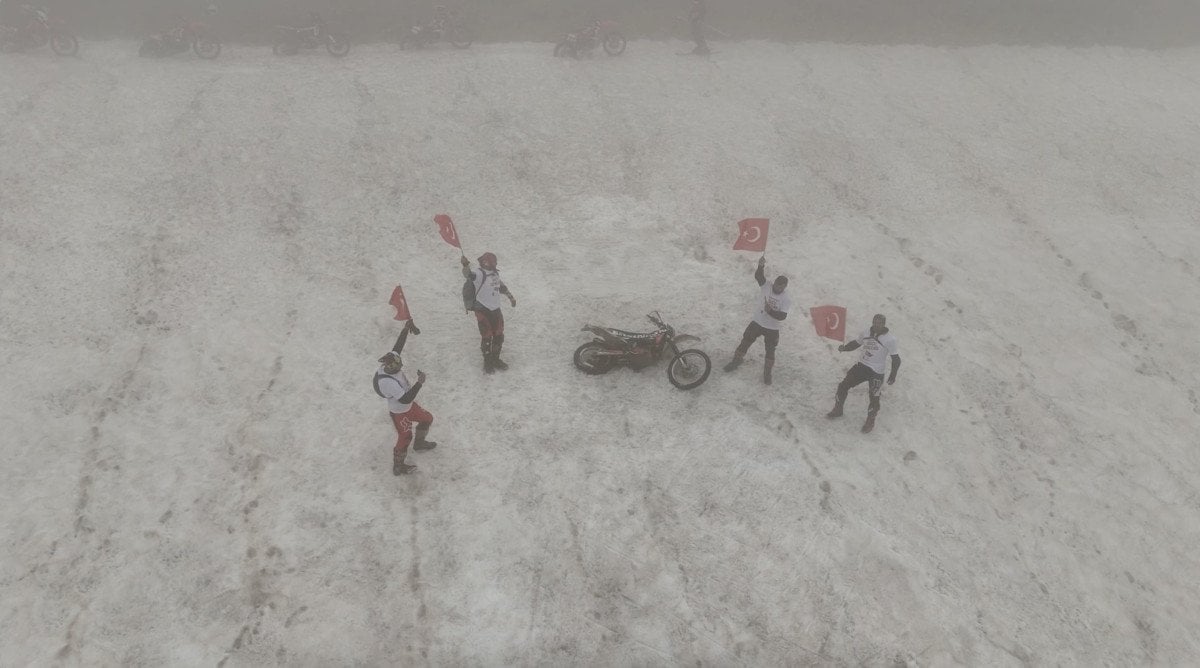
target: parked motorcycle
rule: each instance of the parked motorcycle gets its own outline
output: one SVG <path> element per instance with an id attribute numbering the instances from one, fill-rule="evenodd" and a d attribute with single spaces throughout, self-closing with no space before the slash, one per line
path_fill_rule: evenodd
<path id="1" fill-rule="evenodd" d="M 29 19 L 23 27 L 0 27 L 0 51 L 8 53 L 44 46 L 48 43 L 56 54 L 64 56 L 75 56 L 79 47 L 77 38 L 61 27 L 61 21 L 51 20 L 45 8 L 34 8 L 27 5 L 21 7 L 23 14 Z"/>
<path id="2" fill-rule="evenodd" d="M 567 56 L 577 58 L 590 54 L 597 46 L 601 46 L 608 55 L 613 56 L 619 55 L 624 52 L 627 44 L 625 37 L 616 30 L 618 24 L 613 21 L 601 21 L 597 20 L 587 27 L 579 31 L 566 34 L 555 46 L 554 53 L 555 57 L 563 57 Z"/>
<path id="3" fill-rule="evenodd" d="M 280 25 L 276 27 L 276 37 L 273 43 L 273 52 L 277 55 L 294 55 L 301 49 L 313 49 L 324 46 L 331 56 L 340 57 L 347 55 L 350 49 L 350 44 L 345 36 L 327 31 L 320 25 L 304 28 Z"/>
<path id="4" fill-rule="evenodd" d="M 671 356 L 667 368 L 668 378 L 675 387 L 685 390 L 697 387 L 705 382 L 711 372 L 711 361 L 707 354 L 696 348 L 680 350 L 679 344 L 688 341 L 699 341 L 699 337 L 676 333 L 674 328 L 663 322 L 660 314 L 656 311 L 646 316 L 657 328 L 654 332 L 638 333 L 587 324 L 580 330 L 592 333 L 595 337 L 592 341 L 582 345 L 574 352 L 574 363 L 577 368 L 590 375 L 601 375 L 619 366 L 641 369 L 657 363 L 667 351 Z"/>
<path id="5" fill-rule="evenodd" d="M 189 21 L 172 30 L 152 37 L 146 40 L 139 49 L 139 56 L 148 57 L 163 57 L 177 54 L 192 50 L 198 56 L 205 59 L 215 59 L 221 52 L 221 43 L 210 35 L 207 25 L 199 22 Z"/>
<path id="6" fill-rule="evenodd" d="M 442 41 L 448 41 L 454 48 L 464 49 L 470 47 L 474 38 L 472 32 L 466 25 L 461 16 L 456 13 L 451 13 L 445 16 L 436 16 L 434 20 L 425 24 L 415 25 L 400 32 L 399 45 L 401 49 L 416 49 L 432 45 Z"/>

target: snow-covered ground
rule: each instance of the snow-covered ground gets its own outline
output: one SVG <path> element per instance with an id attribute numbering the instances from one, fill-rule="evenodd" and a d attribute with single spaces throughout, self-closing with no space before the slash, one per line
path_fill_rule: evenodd
<path id="1" fill-rule="evenodd" d="M 135 43 L 84 43 L 82 60 L 32 53 L 4 57 L 0 77 L 0 663 L 430 665 L 1188 664 L 1200 657 L 1200 396 L 1200 198 L 1200 51 L 723 44 L 711 60 L 675 57 L 682 44 L 634 42 L 622 58 L 551 59 L 549 44 L 516 44 L 403 54 L 388 46 L 358 48 L 342 61 L 317 52 L 280 60 L 263 48 L 228 48 L 218 61 L 137 59 Z M 724 364 L 754 308 L 753 254 L 730 251 L 739 218 L 772 218 L 768 273 L 788 273 L 796 309 L 784 330 L 773 387 L 759 383 L 760 343 L 742 369 L 684 393 L 669 386 L 663 367 L 587 378 L 570 365 L 585 322 L 639 330 L 654 308 Z M 905 360 L 872 435 L 859 434 L 866 391 L 853 392 L 842 421 L 825 420 L 835 386 L 856 357 L 813 335 L 807 306 L 845 304 L 855 331 L 885 312 Z M 400 329 L 385 301 L 400 281 L 423 334 L 410 339 L 405 361 L 430 376 L 420 402 L 435 414 L 436 451 L 410 454 L 418 475 L 391 476 L 392 428 L 369 377 Z M 469 258 L 491 249 L 520 304 L 508 311 L 507 374 L 482 375 L 474 323 L 461 310 L 456 252 L 437 237 L 432 214 L 454 215 Z"/>

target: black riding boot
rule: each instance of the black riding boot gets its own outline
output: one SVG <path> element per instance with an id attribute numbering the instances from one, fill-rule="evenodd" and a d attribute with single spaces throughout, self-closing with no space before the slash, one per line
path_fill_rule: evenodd
<path id="1" fill-rule="evenodd" d="M 492 353 L 492 337 L 489 337 L 481 339 L 481 351 L 483 359 L 483 368 L 485 373 L 490 374 L 494 373 L 495 368 L 494 365 Z"/>
<path id="2" fill-rule="evenodd" d="M 504 340 L 504 335 L 500 334 L 493 337 L 491 352 L 491 363 L 494 369 L 504 371 L 509 368 L 507 364 L 499 358 L 501 352 Z"/>
<path id="3" fill-rule="evenodd" d="M 438 442 L 428 441 L 426 437 L 430 428 L 430 424 L 419 424 L 415 430 L 415 440 L 413 446 L 414 450 L 421 451 L 434 449 Z"/>

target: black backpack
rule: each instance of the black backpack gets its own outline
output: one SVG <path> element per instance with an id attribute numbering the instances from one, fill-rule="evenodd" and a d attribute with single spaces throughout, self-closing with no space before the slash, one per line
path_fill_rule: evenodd
<path id="1" fill-rule="evenodd" d="M 473 310 L 477 299 L 478 292 L 486 281 L 486 276 L 482 276 L 481 286 L 478 288 L 474 285 L 475 275 L 473 271 L 471 276 L 465 279 L 462 289 L 462 296 L 465 310 L 469 312 Z"/>
<path id="2" fill-rule="evenodd" d="M 374 392 L 382 398 L 388 399 L 388 397 L 382 393 L 379 387 L 379 383 L 381 379 L 391 377 L 390 375 L 385 373 L 381 371 L 377 371 L 374 376 L 373 381 Z"/>

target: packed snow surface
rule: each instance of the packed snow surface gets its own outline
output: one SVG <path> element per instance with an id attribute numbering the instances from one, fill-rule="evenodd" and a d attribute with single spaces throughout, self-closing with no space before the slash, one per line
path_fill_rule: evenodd
<path id="1" fill-rule="evenodd" d="M 46 50 L 6 56 L 0 74 L 0 663 L 403 665 L 1192 664 L 1200 653 L 1200 298 L 1200 51 L 984 47 L 966 49 L 725 43 L 712 58 L 675 57 L 683 44 L 634 42 L 621 58 L 553 59 L 548 44 L 478 45 L 466 51 L 358 47 L 342 61 L 314 51 L 281 60 L 264 48 L 228 47 L 218 60 L 136 58 L 136 43 L 84 43 L 80 59 L 56 59 Z M 637 331 L 655 308 L 680 331 L 700 336 L 716 367 L 706 385 L 684 393 L 668 385 L 664 366 L 585 377 L 570 364 L 586 322 Z M 858 357 L 813 334 L 808 306 L 843 304 L 856 334 L 880 311 L 899 340 L 903 365 L 872 434 L 860 435 L 866 386 L 851 392 L 844 419 L 826 420 L 835 386 Z M 435 451 L 408 454 L 416 475 L 391 475 L 393 429 L 369 378 L 400 329 L 386 300 L 400 282 L 423 334 L 409 339 L 405 366 L 429 374 L 419 402 L 434 414 Z M 756 307 L 755 254 L 731 251 L 738 219 L 769 217 L 768 275 L 788 274 L 795 307 L 785 323 L 772 387 L 761 384 L 761 342 L 735 374 L 721 371 Z M 461 308 L 458 253 L 438 237 L 432 215 L 452 214 L 469 258 L 492 250 L 519 306 L 506 309 L 508 372 L 483 375 L 475 323 Z"/>

